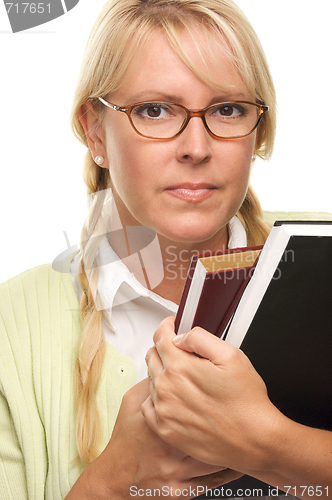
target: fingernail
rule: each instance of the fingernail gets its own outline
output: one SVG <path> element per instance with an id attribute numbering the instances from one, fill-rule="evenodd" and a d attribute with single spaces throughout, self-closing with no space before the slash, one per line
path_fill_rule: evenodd
<path id="1" fill-rule="evenodd" d="M 176 335 L 172 340 L 173 343 L 175 344 L 179 344 L 186 334 L 178 334 L 180 335 Z"/>

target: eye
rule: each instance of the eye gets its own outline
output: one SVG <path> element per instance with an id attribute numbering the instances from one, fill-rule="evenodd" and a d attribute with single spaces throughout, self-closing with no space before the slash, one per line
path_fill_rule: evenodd
<path id="1" fill-rule="evenodd" d="M 161 116 L 162 112 L 162 108 L 161 108 L 158 106 L 153 106 L 146 108 L 146 113 L 149 117 L 156 118 Z"/>
<path id="2" fill-rule="evenodd" d="M 214 109 L 213 113 L 217 116 L 225 117 L 227 118 L 229 117 L 234 118 L 245 115 L 245 109 L 241 106 L 237 104 L 234 104 L 228 103 L 219 106 Z"/>
<path id="3" fill-rule="evenodd" d="M 147 119 L 160 119 L 167 118 L 173 115 L 171 108 L 167 105 L 163 103 L 145 103 L 139 105 L 135 107 L 132 111 L 138 118 Z"/>

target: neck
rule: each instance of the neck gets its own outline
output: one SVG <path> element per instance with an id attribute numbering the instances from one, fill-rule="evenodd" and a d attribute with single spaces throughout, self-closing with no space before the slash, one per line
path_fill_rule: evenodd
<path id="1" fill-rule="evenodd" d="M 208 241 L 192 243 L 175 242 L 159 235 L 158 237 L 161 251 L 164 272 L 164 276 L 162 280 L 153 290 L 157 294 L 167 299 L 179 304 L 191 261 L 194 254 L 208 251 L 211 252 L 218 250 L 225 250 L 228 246 L 228 230 L 226 225 L 213 237 Z"/>
<path id="2" fill-rule="evenodd" d="M 142 226 L 125 226 L 122 230 L 109 233 L 109 241 L 113 249 L 122 260 L 134 254 L 138 257 L 131 261 L 126 259 L 126 264 L 130 271 L 134 273 L 139 281 L 160 296 L 173 302 L 179 304 L 192 257 L 196 253 L 210 251 L 223 250 L 228 248 L 228 228 L 224 225 L 211 239 L 201 242 L 179 242 L 171 240 L 161 235 L 157 235 L 152 229 Z M 137 272 L 137 265 L 143 272 L 140 277 Z M 135 267 L 131 268 L 132 262 Z"/>

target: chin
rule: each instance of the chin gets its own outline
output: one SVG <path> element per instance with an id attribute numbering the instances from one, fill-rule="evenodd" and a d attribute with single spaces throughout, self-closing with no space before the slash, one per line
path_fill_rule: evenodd
<path id="1" fill-rule="evenodd" d="M 210 242 L 217 234 L 220 231 L 224 228 L 226 224 L 223 226 L 218 225 L 213 227 L 202 222 L 199 226 L 198 224 L 188 226 L 179 224 L 167 231 L 162 231 L 158 234 L 161 234 L 170 240 L 178 243 L 189 244 L 201 244 L 205 242 Z M 208 246 L 205 250 L 209 250 Z"/>

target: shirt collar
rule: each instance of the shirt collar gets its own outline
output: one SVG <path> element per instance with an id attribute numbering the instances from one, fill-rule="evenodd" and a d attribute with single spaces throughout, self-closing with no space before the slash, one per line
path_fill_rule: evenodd
<path id="1" fill-rule="evenodd" d="M 234 216 L 228 224 L 229 234 L 228 248 L 231 249 L 246 247 L 247 245 L 247 237 L 245 229 L 240 220 L 237 216 Z"/>

